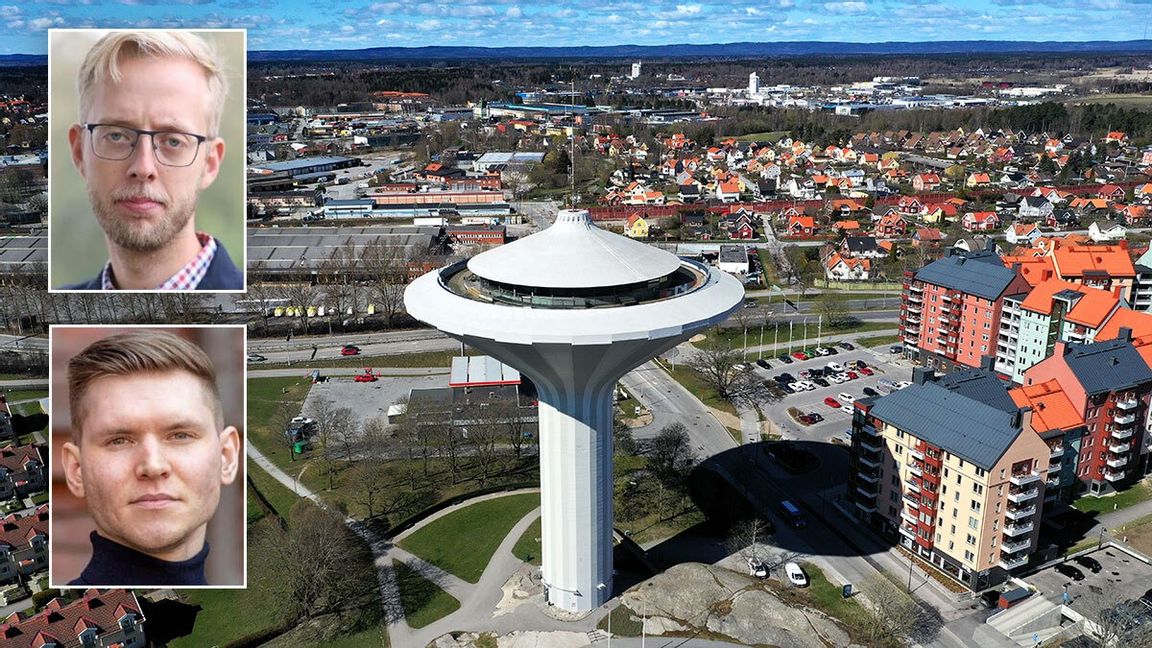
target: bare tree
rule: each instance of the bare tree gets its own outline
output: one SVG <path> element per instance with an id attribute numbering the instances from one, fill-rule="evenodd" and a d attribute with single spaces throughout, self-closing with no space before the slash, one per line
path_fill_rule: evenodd
<path id="1" fill-rule="evenodd" d="M 938 612 L 921 604 L 891 580 L 882 574 L 877 574 L 865 579 L 862 589 L 872 607 L 872 614 L 867 626 L 870 638 L 874 641 L 881 641 L 892 638 L 919 641 L 939 630 L 940 620 Z"/>
<path id="2" fill-rule="evenodd" d="M 761 559 L 761 543 L 766 542 L 771 536 L 771 527 L 769 523 L 761 518 L 753 516 L 738 520 L 731 525 L 726 542 L 726 547 L 730 553 L 737 553 L 746 560 Z"/>
<path id="3" fill-rule="evenodd" d="M 352 494 L 353 501 L 365 508 L 369 519 L 374 518 L 379 511 L 378 508 L 383 504 L 385 493 L 390 487 L 387 463 L 373 459 L 367 459 L 357 463 L 352 470 L 351 477 L 357 485 Z"/>
<path id="4" fill-rule="evenodd" d="M 1141 621 L 1146 611 L 1143 604 L 1138 600 L 1129 600 L 1115 583 L 1108 582 L 1098 585 L 1089 585 L 1084 593 L 1079 594 L 1072 602 L 1074 607 L 1085 616 L 1084 627 L 1087 632 L 1099 640 L 1101 646 L 1112 648 L 1149 648 L 1152 644 L 1152 633 Z"/>
<path id="5" fill-rule="evenodd" d="M 727 400 L 734 400 L 747 394 L 754 385 L 752 374 L 738 370 L 734 367 L 742 361 L 742 352 L 717 342 L 712 347 L 698 348 L 692 357 L 687 361 L 686 365 L 700 374 L 706 384 Z"/>
<path id="6" fill-rule="evenodd" d="M 408 449 L 410 458 L 417 452 L 423 461 L 422 467 L 424 476 L 429 476 L 429 459 L 433 452 L 435 433 L 438 428 L 447 424 L 446 417 L 440 409 L 431 406 L 428 401 L 409 399 L 401 402 L 406 406 L 406 411 L 397 428 L 397 436 L 402 439 Z"/>
<path id="7" fill-rule="evenodd" d="M 304 333 L 308 333 L 310 316 L 307 309 L 313 305 L 317 295 L 316 287 L 307 281 L 279 285 L 279 296 L 287 300 L 289 304 L 299 310 L 303 325 Z"/>
<path id="8" fill-rule="evenodd" d="M 683 423 L 675 422 L 664 427 L 649 444 L 646 455 L 648 459 L 646 469 L 652 476 L 666 488 L 682 492 L 686 489 L 688 476 L 698 461 L 686 428 Z"/>
<path id="9" fill-rule="evenodd" d="M 354 414 L 349 408 L 335 407 L 331 399 L 319 398 L 312 401 L 309 411 L 316 424 L 316 435 L 319 448 L 318 459 L 327 478 L 329 491 L 334 487 L 334 478 L 341 458 L 347 463 L 351 462 L 351 454 L 358 426 Z"/>
<path id="10" fill-rule="evenodd" d="M 386 245 L 382 242 L 376 242 L 365 246 L 362 251 L 361 262 L 364 272 L 368 275 L 373 297 L 376 301 L 379 312 L 390 322 L 393 317 L 403 311 L 403 294 L 408 282 L 408 256 L 403 247 Z"/>
<path id="11" fill-rule="evenodd" d="M 503 398 L 491 401 L 488 408 L 489 416 L 505 430 L 508 443 L 512 448 L 517 459 L 521 457 L 526 433 L 529 426 L 525 409 L 521 407 L 516 398 Z"/>

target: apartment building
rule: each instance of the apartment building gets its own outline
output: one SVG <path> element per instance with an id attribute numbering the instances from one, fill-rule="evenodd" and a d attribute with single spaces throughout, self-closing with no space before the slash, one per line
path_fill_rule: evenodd
<path id="1" fill-rule="evenodd" d="M 907 356 L 924 365 L 945 372 L 955 368 L 980 367 L 984 356 L 996 354 L 1004 296 L 1028 292 L 1028 283 L 1015 267 L 1006 269 L 991 244 L 988 248 L 973 253 L 950 248 L 947 256 L 907 275 L 902 295 L 900 333 Z"/>
<path id="2" fill-rule="evenodd" d="M 8 648 L 40 648 L 69 646 L 111 648 L 142 648 L 147 645 L 144 628 L 145 619 L 135 595 L 131 590 L 115 589 L 88 589 L 79 599 L 70 602 L 62 597 L 49 602 L 42 611 L 30 615 L 22 612 L 17 612 L 0 621 L 0 644 Z"/>
<path id="3" fill-rule="evenodd" d="M 911 387 L 880 398 L 857 400 L 853 421 L 853 440 L 848 491 L 861 520 L 976 591 L 1003 582 L 1011 570 L 1026 565 L 1036 546 L 1051 448 L 1031 430 L 1031 411 L 1018 409 L 1003 383 L 986 367 L 940 378 L 929 368 L 916 368 Z"/>
<path id="4" fill-rule="evenodd" d="M 1055 278 L 1049 278 L 1034 286 L 1029 292 L 1004 296 L 997 339 L 996 371 L 1018 385 L 1022 383 L 1025 371 L 1051 354 L 1058 339 L 1081 343 L 1092 342 L 1098 332 L 1122 304 L 1118 287 L 1112 292 L 1076 284 Z"/>
<path id="5" fill-rule="evenodd" d="M 1035 365 L 1025 373 L 1024 386 L 1029 387 L 1055 381 L 1082 418 L 1086 429 L 1075 462 L 1076 480 L 1092 494 L 1105 493 L 1126 486 L 1150 473 L 1148 420 L 1149 402 L 1152 397 L 1152 371 L 1132 342 L 1132 329 L 1121 328 L 1115 339 L 1083 345 L 1061 341 L 1056 343 L 1052 356 Z"/>
<path id="6" fill-rule="evenodd" d="M 1087 430 L 1082 413 L 1072 402 L 1055 379 L 1011 389 L 1009 393 L 1019 407 L 1032 410 L 1031 427 L 1049 448 L 1048 466 L 1043 511 L 1044 516 L 1060 513 L 1077 497 L 1082 489 L 1077 478 L 1077 463 Z"/>
<path id="7" fill-rule="evenodd" d="M 1127 241 L 1122 240 L 1110 245 L 1095 245 L 1071 244 L 1058 239 L 1053 241 L 1049 254 L 1053 261 L 1053 266 L 1057 277 L 1069 282 L 1112 291 L 1119 288 L 1119 294 L 1126 302 L 1131 303 L 1133 298 L 1133 289 L 1137 273 L 1133 262 L 1129 254 Z"/>

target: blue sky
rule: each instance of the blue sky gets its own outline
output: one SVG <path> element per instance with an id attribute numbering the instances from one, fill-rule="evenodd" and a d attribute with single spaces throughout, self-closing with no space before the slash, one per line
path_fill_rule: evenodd
<path id="1" fill-rule="evenodd" d="M 381 0 L 353 2 L 313 0 L 0 0 L 0 53 L 46 54 L 48 28 L 130 27 L 248 28 L 250 49 L 354 49 L 378 46 L 466 45 L 471 46 L 546 46 L 696 43 L 815 40 L 861 42 L 955 40 L 1128 40 L 1146 38 L 1152 21 L 1152 0 L 835 0 L 824 2 L 805 0 L 649 0 L 643 3 L 614 0 L 555 0 L 529 2 L 522 0 Z"/>

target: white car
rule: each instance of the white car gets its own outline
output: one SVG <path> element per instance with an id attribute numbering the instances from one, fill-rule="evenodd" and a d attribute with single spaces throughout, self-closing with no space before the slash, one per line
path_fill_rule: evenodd
<path id="1" fill-rule="evenodd" d="M 814 354 L 821 356 L 825 356 L 830 355 L 829 349 L 822 347 L 818 347 L 814 349 Z"/>
<path id="2" fill-rule="evenodd" d="M 846 392 L 842 392 L 838 394 L 838 399 L 845 403 L 850 403 L 848 404 L 854 403 L 856 398 L 852 395 Z"/>
<path id="3" fill-rule="evenodd" d="M 767 566 L 760 559 L 749 557 L 747 561 L 749 568 L 749 574 L 757 578 L 767 578 L 768 574 Z"/>
<path id="4" fill-rule="evenodd" d="M 826 375 L 826 379 L 836 384 L 840 384 L 846 381 L 847 379 L 843 374 L 835 373 L 827 376 Z"/>
<path id="5" fill-rule="evenodd" d="M 797 382 L 804 390 L 809 391 L 816 389 L 816 385 L 810 381 L 806 380 L 802 380 Z"/>
<path id="6" fill-rule="evenodd" d="M 850 414 L 854 412 L 854 404 L 843 404 L 840 409 L 844 412 Z"/>
<path id="7" fill-rule="evenodd" d="M 844 367 L 838 363 L 834 362 L 830 362 L 825 366 L 831 370 L 838 373 L 844 371 Z"/>
<path id="8" fill-rule="evenodd" d="M 794 586 L 800 587 L 804 587 L 808 585 L 808 578 L 804 572 L 798 564 L 794 562 L 789 562 L 785 564 L 785 572 L 788 579 Z"/>
<path id="9" fill-rule="evenodd" d="M 900 381 L 894 384 L 893 389 L 897 390 L 901 390 L 911 385 L 912 383 L 908 381 Z"/>

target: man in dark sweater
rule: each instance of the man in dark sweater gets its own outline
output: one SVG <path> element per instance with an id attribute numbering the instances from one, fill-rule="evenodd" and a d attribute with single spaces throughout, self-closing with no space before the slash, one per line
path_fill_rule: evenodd
<path id="1" fill-rule="evenodd" d="M 67 487 L 77 496 L 85 499 L 96 529 L 91 535 L 93 558 L 72 585 L 111 587 L 206 585 L 205 564 L 209 551 L 205 532 L 218 507 L 221 487 L 236 480 L 241 453 L 238 429 L 225 425 L 212 362 L 201 348 L 174 333 L 154 329 L 106 337 L 91 344 L 68 362 L 69 401 L 73 426 L 72 440 L 63 445 L 61 455 Z"/>

